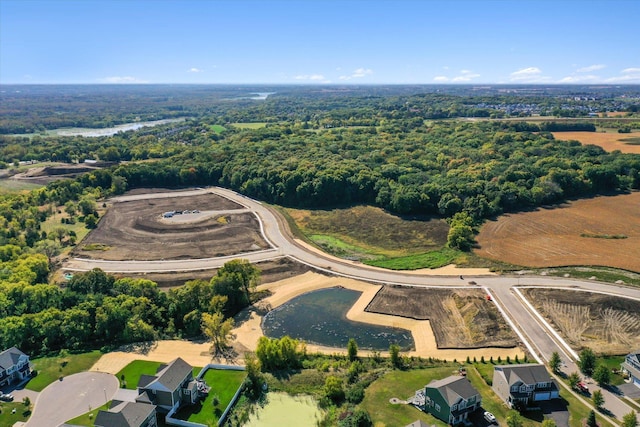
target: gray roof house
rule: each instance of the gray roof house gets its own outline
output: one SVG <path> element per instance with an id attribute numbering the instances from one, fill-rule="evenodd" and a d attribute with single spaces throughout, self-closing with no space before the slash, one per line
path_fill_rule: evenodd
<path id="1" fill-rule="evenodd" d="M 12 347 L 6 350 L 5 350 L 0 353 L 0 387 L 11 384 L 15 382 L 19 382 L 29 377 L 31 371 L 30 370 L 29 356 L 24 353 L 16 347 Z"/>
<path id="2" fill-rule="evenodd" d="M 145 375 L 141 375 L 137 388 L 139 393 L 136 402 L 141 403 L 150 403 L 157 406 L 159 410 L 166 412 L 181 405 L 182 403 L 191 404 L 197 403 L 198 395 L 197 381 L 193 377 L 193 368 L 181 358 L 177 358 L 168 364 L 160 366 L 155 376 Z"/>
<path id="3" fill-rule="evenodd" d="M 544 365 L 540 364 L 522 364 L 520 365 L 503 365 L 495 366 L 494 371 L 492 387 L 496 394 L 512 407 L 518 404 L 528 406 L 535 402 L 546 401 L 559 397 L 559 390 L 557 384 L 550 376 Z"/>
<path id="4" fill-rule="evenodd" d="M 629 354 L 625 357 L 625 361 L 621 365 L 621 370 L 629 375 L 631 383 L 635 385 L 640 388 L 640 350 Z"/>
<path id="5" fill-rule="evenodd" d="M 157 422 L 155 406 L 143 403 L 129 402 L 123 402 L 114 400 L 111 405 L 109 411 L 100 410 L 95 419 L 94 425 L 97 427 L 157 427 Z"/>
<path id="6" fill-rule="evenodd" d="M 466 377 L 456 376 L 452 376 L 439 380 L 432 380 L 425 388 L 425 411 L 448 424 L 453 425 L 464 423 L 467 420 L 469 413 L 473 412 L 481 406 L 481 397 L 478 391 L 474 388 Z"/>

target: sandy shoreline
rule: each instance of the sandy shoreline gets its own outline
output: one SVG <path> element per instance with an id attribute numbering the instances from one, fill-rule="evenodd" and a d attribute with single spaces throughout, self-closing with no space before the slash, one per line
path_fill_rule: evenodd
<path id="1" fill-rule="evenodd" d="M 256 350 L 259 338 L 264 335 L 261 326 L 262 317 L 257 311 L 263 312 L 276 308 L 298 296 L 316 290 L 340 286 L 363 293 L 347 313 L 347 318 L 351 320 L 383 326 L 403 328 L 411 331 L 415 344 L 415 350 L 401 354 L 426 358 L 464 361 L 467 357 L 479 359 L 483 356 L 489 358 L 524 357 L 524 352 L 519 348 L 485 348 L 464 350 L 450 349 L 438 349 L 434 335 L 428 320 L 418 320 L 382 314 L 370 313 L 363 311 L 382 286 L 347 278 L 331 277 L 312 272 L 308 272 L 301 275 L 259 286 L 257 290 L 269 290 L 273 294 L 260 302 L 258 308 L 251 308 L 239 315 L 231 344 L 238 356 L 231 363 L 243 365 L 243 352 Z M 230 361 L 217 358 L 213 358 L 210 352 L 210 343 L 200 343 L 182 340 L 164 340 L 153 343 L 149 348 L 133 347 L 105 354 L 90 370 L 115 374 L 133 360 L 143 360 L 168 362 L 180 356 L 193 366 L 203 366 L 209 363 L 224 363 Z M 307 351 L 328 354 L 346 354 L 346 349 L 307 344 Z M 361 349 L 360 354 L 364 356 L 373 353 L 368 350 Z M 382 351 L 380 355 L 387 356 L 388 352 Z"/>

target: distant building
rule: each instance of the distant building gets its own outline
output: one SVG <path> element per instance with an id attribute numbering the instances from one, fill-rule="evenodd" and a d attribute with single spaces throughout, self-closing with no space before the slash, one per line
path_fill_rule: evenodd
<path id="1" fill-rule="evenodd" d="M 481 397 L 478 391 L 474 388 L 466 377 L 456 376 L 451 376 L 443 379 L 431 381 L 425 388 L 425 399 L 424 410 L 432 415 L 448 424 L 453 425 L 464 423 L 467 419 L 469 414 L 473 412 L 481 406 Z"/>
<path id="2" fill-rule="evenodd" d="M 628 374 L 631 382 L 633 384 L 640 388 L 640 350 L 629 354 L 625 357 L 625 361 L 621 365 L 621 369 L 624 373 Z"/>
<path id="3" fill-rule="evenodd" d="M 109 411 L 100 410 L 93 424 L 97 427 L 157 427 L 157 422 L 155 406 L 147 404 L 131 402 L 112 401 Z"/>
<path id="4" fill-rule="evenodd" d="M 540 364 L 523 364 L 521 365 L 503 365 L 495 366 L 494 371 L 492 387 L 496 394 L 512 407 L 519 405 L 528 406 L 535 402 L 546 401 L 559 397 L 559 390 L 557 384 L 550 376 L 544 365 Z"/>
<path id="5" fill-rule="evenodd" d="M 29 356 L 24 353 L 16 347 L 12 347 L 6 350 L 5 350 L 0 353 L 0 387 L 24 380 L 29 377 L 31 371 L 30 369 Z"/>

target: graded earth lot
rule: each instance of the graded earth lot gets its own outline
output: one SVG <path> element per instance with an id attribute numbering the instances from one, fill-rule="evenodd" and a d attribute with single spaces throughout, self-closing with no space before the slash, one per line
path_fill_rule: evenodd
<path id="1" fill-rule="evenodd" d="M 564 289 L 523 288 L 523 292 L 526 297 L 546 318 L 552 322 L 574 349 L 589 347 L 600 353 L 607 354 L 627 354 L 630 350 L 640 347 L 640 301 L 610 295 Z"/>
<path id="2" fill-rule="evenodd" d="M 455 348 L 459 349 L 468 348 L 491 347 L 513 347 L 517 345 L 516 337 L 496 308 L 494 303 L 487 300 L 484 292 L 480 289 L 454 289 L 456 290 L 395 286 L 383 286 L 366 308 L 366 312 L 386 314 L 405 317 L 421 320 L 429 320 L 439 349 Z"/>
<path id="3" fill-rule="evenodd" d="M 599 197 L 574 201 L 559 207 L 501 216 L 498 220 L 485 223 L 477 237 L 479 248 L 475 252 L 479 256 L 523 266 L 542 267 L 579 265 L 607 266 L 640 272 L 640 198 L 640 191 L 630 194 Z"/>
<path id="4" fill-rule="evenodd" d="M 624 153 L 631 153 L 640 154 L 640 143 L 633 141 L 640 141 L 640 132 L 636 132 L 623 134 L 619 133 L 599 132 L 551 132 L 556 140 L 576 140 L 585 145 L 588 144 L 598 145 L 608 152 L 618 150 Z"/>
<path id="5" fill-rule="evenodd" d="M 100 221 L 97 229 L 93 230 L 73 252 L 73 256 L 87 258 L 110 260 L 149 260 L 207 258 L 238 254 L 268 248 L 268 244 L 261 237 L 257 218 L 241 206 L 227 199 L 214 194 L 194 195 L 181 195 L 177 193 L 175 197 L 134 200 L 114 203 Z M 171 211 L 190 211 L 170 218 L 163 218 L 163 213 Z"/>

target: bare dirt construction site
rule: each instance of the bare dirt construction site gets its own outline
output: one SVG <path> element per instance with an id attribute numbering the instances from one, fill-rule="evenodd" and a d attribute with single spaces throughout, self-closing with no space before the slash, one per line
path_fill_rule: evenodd
<path id="1" fill-rule="evenodd" d="M 562 289 L 524 288 L 523 292 L 526 297 L 548 321 L 550 321 L 571 345 L 575 349 L 586 347 L 593 348 L 597 353 L 610 354 L 627 354 L 630 348 L 640 348 L 640 301 L 604 294 Z"/>
<path id="2" fill-rule="evenodd" d="M 302 274 L 313 269 L 309 266 L 291 260 L 284 257 L 254 264 L 261 271 L 260 280 L 261 284 L 271 283 Z M 157 283 L 159 287 L 164 289 L 182 286 L 185 282 L 196 279 L 209 281 L 217 273 L 217 269 L 211 269 L 209 270 L 204 270 L 181 272 L 159 273 L 128 273 L 122 277 L 138 278 L 151 280 Z M 115 276 L 120 276 L 116 273 Z"/>
<path id="3" fill-rule="evenodd" d="M 605 151 L 610 152 L 615 150 L 619 150 L 623 153 L 631 153 L 640 154 L 640 132 L 636 132 L 623 134 L 619 133 L 599 132 L 551 132 L 556 140 L 575 140 L 585 144 L 592 144 L 602 147 Z"/>
<path id="4" fill-rule="evenodd" d="M 158 198 L 117 202 L 110 206 L 96 229 L 91 232 L 74 251 L 72 255 L 78 257 L 111 260 L 152 260 L 206 258 L 224 256 L 264 249 L 269 247 L 260 234 L 259 223 L 255 215 L 234 202 L 214 194 L 180 196 L 177 192 L 176 197 Z M 163 218 L 163 212 L 178 211 L 183 212 L 170 218 Z"/>
<path id="5" fill-rule="evenodd" d="M 640 191 L 629 194 L 599 197 L 574 201 L 558 207 L 502 216 L 495 221 L 486 222 L 482 227 L 477 238 L 479 249 L 474 250 L 478 256 L 529 267 L 543 267 L 579 265 L 586 266 L 605 266 L 619 268 L 631 271 L 640 272 Z"/>
<path id="6" fill-rule="evenodd" d="M 487 347 L 515 347 L 517 343 L 516 336 L 496 308 L 494 303 L 487 300 L 484 292 L 480 289 L 443 289 L 394 286 L 383 286 L 366 308 L 366 312 L 385 314 L 410 318 L 420 320 L 429 320 L 435 336 L 438 348 L 453 348 L 457 349 Z"/>

